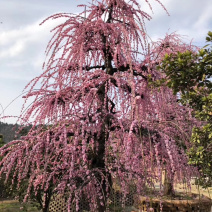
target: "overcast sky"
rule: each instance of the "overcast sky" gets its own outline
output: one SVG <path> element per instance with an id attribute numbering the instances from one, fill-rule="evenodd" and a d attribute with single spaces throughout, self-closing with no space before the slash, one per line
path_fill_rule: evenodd
<path id="1" fill-rule="evenodd" d="M 77 7 L 77 4 L 84 4 L 89 1 L 82 0 L 0 0 L 0 86 L 0 103 L 5 110 L 3 115 L 13 115 L 18 116 L 20 112 L 23 102 L 21 95 L 22 91 L 27 83 L 33 78 L 42 73 L 42 64 L 45 59 L 45 49 L 48 41 L 51 37 L 50 29 L 54 27 L 58 22 L 52 21 L 40 26 L 41 21 L 54 13 L 65 12 L 77 13 L 83 9 Z M 170 14 L 169 17 L 156 1 L 151 0 L 154 14 L 150 13 L 153 19 L 147 24 L 147 31 L 153 40 L 162 37 L 168 32 L 170 33 L 176 31 L 180 34 L 187 36 L 188 43 L 192 38 L 194 45 L 203 46 L 207 32 L 212 29 L 212 4 L 211 0 L 161 0 Z M 150 12 L 144 0 L 140 0 L 143 10 Z M 10 119 L 5 122 L 14 122 L 16 119 Z"/>

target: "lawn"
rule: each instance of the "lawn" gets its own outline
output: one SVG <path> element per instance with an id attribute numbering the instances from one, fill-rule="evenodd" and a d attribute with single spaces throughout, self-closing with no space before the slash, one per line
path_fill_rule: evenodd
<path id="1" fill-rule="evenodd" d="M 0 201 L 0 211 L 3 212 L 39 212 L 39 210 L 31 204 L 22 204 L 15 200 L 3 200 L 5 201 Z"/>

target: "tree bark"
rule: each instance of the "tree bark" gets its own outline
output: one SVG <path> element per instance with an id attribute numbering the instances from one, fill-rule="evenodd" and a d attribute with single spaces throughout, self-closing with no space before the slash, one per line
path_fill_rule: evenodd
<path id="1" fill-rule="evenodd" d="M 97 168 L 101 169 L 104 175 L 109 177 L 107 179 L 109 184 L 109 189 L 112 185 L 112 180 L 111 175 L 108 176 L 109 173 L 106 172 L 105 158 L 105 145 L 107 140 L 109 136 L 107 130 L 110 120 L 110 118 L 109 117 L 105 118 L 104 115 L 104 113 L 102 113 L 102 118 L 104 121 L 101 131 L 100 135 L 97 139 L 97 141 L 99 145 L 99 147 L 97 151 L 96 156 L 97 157 L 93 158 L 92 168 Z M 107 193 L 110 192 L 106 190 L 107 186 L 107 184 L 106 180 L 104 180 L 102 186 L 103 195 L 105 199 L 103 201 L 103 205 L 101 205 L 101 201 L 99 199 L 98 202 L 98 212 L 102 212 L 106 211 L 107 203 Z M 104 84 L 102 89 L 101 90 L 100 94 L 99 92 L 99 97 L 101 100 L 102 112 L 104 111 L 104 107 L 105 89 L 105 84 Z M 109 112 L 108 108 L 108 104 L 109 102 L 107 98 L 106 105 L 106 111 Z M 99 177 L 99 181 L 101 182 L 101 176 L 97 176 Z"/>
<path id="2" fill-rule="evenodd" d="M 164 178 L 165 176 L 164 182 L 164 186 L 163 195 L 166 196 L 174 196 L 174 192 L 173 181 L 174 176 L 173 174 L 170 176 L 168 176 L 167 172 L 165 169 L 165 174 Z"/>
<path id="3" fill-rule="evenodd" d="M 44 212 L 48 212 L 49 211 L 49 207 L 52 194 L 51 190 L 50 190 L 46 192 L 46 196 L 45 200 L 44 205 L 42 208 L 42 211 Z"/>

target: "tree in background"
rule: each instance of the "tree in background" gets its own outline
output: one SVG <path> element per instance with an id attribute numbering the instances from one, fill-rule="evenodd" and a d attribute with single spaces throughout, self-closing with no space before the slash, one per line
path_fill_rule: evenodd
<path id="1" fill-rule="evenodd" d="M 50 55 L 44 71 L 40 76 L 34 79 L 26 86 L 31 88 L 25 98 L 34 97 L 34 102 L 21 117 L 21 125 L 33 118 L 32 128 L 27 135 L 11 142 L 0 149 L 0 154 L 3 158 L 0 163 L 0 175 L 6 175 L 6 181 L 12 173 L 13 182 L 17 182 L 18 189 L 23 182 L 27 182 L 27 190 L 25 196 L 25 201 L 29 200 L 30 194 L 43 195 L 43 211 L 48 211 L 51 195 L 55 193 L 66 194 L 69 212 L 74 201 L 78 210 L 80 198 L 86 196 L 92 211 L 106 211 L 109 195 L 114 178 L 120 179 L 121 192 L 125 195 L 129 192 L 129 185 L 134 183 L 138 194 L 145 194 L 147 186 L 154 188 L 155 182 L 162 183 L 162 170 L 166 170 L 168 178 L 172 184 L 183 179 L 188 182 L 194 169 L 187 164 L 188 158 L 185 152 L 185 147 L 189 148 L 189 139 L 194 122 L 190 109 L 178 104 L 177 98 L 167 86 L 161 87 L 160 91 L 149 86 L 148 78 L 156 80 L 161 78 L 161 74 L 156 68 L 166 53 L 184 52 L 188 49 L 193 51 L 193 46 L 184 44 L 176 34 L 167 35 L 165 39 L 149 44 L 145 30 L 144 21 L 152 18 L 143 11 L 136 0 L 132 0 L 127 3 L 123 0 L 103 0 L 99 1 L 92 1 L 85 11 L 78 15 L 68 14 L 59 14 L 53 15 L 48 19 L 66 18 L 65 22 L 54 28 L 54 35 L 47 47 L 47 55 Z M 39 90 L 32 90 L 40 80 L 42 84 Z"/>
<path id="2" fill-rule="evenodd" d="M 176 54 L 169 54 L 165 55 L 165 59 L 161 63 L 159 68 L 165 72 L 165 78 L 160 82 L 164 83 L 173 90 L 175 94 L 178 93 L 180 94 L 180 102 L 184 105 L 188 106 L 193 109 L 192 113 L 197 119 L 201 121 L 198 126 L 194 127 L 192 133 L 191 140 L 193 144 L 191 149 L 189 149 L 188 153 L 190 158 L 189 163 L 198 166 L 202 175 L 201 174 L 200 182 L 204 187 L 212 186 L 212 116 L 212 83 L 211 79 L 212 75 L 212 32 L 209 32 L 206 40 L 209 44 L 203 48 L 195 52 L 187 51 L 183 53 L 179 52 Z"/>
<path id="3" fill-rule="evenodd" d="M 14 124 L 10 124 L 6 123 L 0 121 L 0 134 L 3 134 L 4 138 L 4 142 L 7 143 L 13 140 L 14 140 L 15 136 L 15 132 L 18 128 L 18 125 Z"/>
<path id="4" fill-rule="evenodd" d="M 0 136 L 0 147 L 1 147 L 5 144 L 3 139 L 3 135 L 1 133 Z"/>

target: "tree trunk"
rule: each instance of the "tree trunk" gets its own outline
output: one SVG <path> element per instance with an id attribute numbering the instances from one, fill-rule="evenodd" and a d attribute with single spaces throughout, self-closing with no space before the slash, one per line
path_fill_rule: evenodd
<path id="1" fill-rule="evenodd" d="M 48 212 L 49 211 L 49 207 L 52 194 L 53 193 L 49 190 L 46 194 L 45 203 L 44 201 L 44 206 L 42 207 L 42 211 L 44 212 Z"/>
<path id="2" fill-rule="evenodd" d="M 109 134 L 107 130 L 110 124 L 110 119 L 109 117 L 105 117 L 105 109 L 108 113 L 109 112 L 108 105 L 108 100 L 107 96 L 105 97 L 105 91 L 106 83 L 104 83 L 101 87 L 98 92 L 98 94 L 100 101 L 101 101 L 100 106 L 102 113 L 102 120 L 104 120 L 101 130 L 100 134 L 96 139 L 99 146 L 95 156 L 92 161 L 92 168 L 97 168 L 101 170 L 104 175 L 109 177 L 107 179 L 109 184 L 109 190 L 112 186 L 112 178 L 110 174 L 106 172 L 105 159 L 105 145 L 107 140 L 109 136 Z M 106 211 L 107 203 L 107 194 L 111 191 L 106 191 L 107 185 L 107 184 L 106 180 L 103 180 L 102 189 L 103 194 L 105 199 L 103 199 L 103 205 L 101 205 L 101 200 L 98 200 L 98 212 L 104 212 Z M 98 177 L 100 182 L 102 181 L 101 178 L 102 176 L 99 175 Z M 106 105 L 104 105 L 105 98 L 106 98 Z M 108 65 L 109 64 L 106 64 L 106 68 Z"/>
<path id="3" fill-rule="evenodd" d="M 167 172 L 165 169 L 165 174 L 164 178 L 165 176 L 164 182 L 164 186 L 163 195 L 166 196 L 174 196 L 174 193 L 173 180 L 174 177 L 173 174 L 170 176 L 168 176 Z"/>
<path id="4" fill-rule="evenodd" d="M 104 126 L 101 133 L 99 138 L 98 139 L 99 147 L 97 152 L 96 157 L 93 158 L 92 164 L 92 168 L 98 168 L 103 171 L 101 172 L 105 175 L 103 176 L 107 176 L 109 177 L 107 178 L 109 185 L 109 190 L 112 184 L 112 180 L 111 175 L 108 176 L 108 174 L 110 174 L 106 172 L 105 161 L 104 157 L 105 155 L 105 142 L 107 138 L 107 136 L 105 130 L 105 126 Z M 111 191 L 106 191 L 107 185 L 107 184 L 106 180 L 104 180 L 102 186 L 102 191 L 105 199 L 103 201 L 103 205 L 100 204 L 100 200 L 98 200 L 98 212 L 105 212 L 106 210 L 107 197 L 107 193 Z M 99 177 L 99 182 L 101 182 L 101 177 L 99 174 L 98 179 Z"/>
<path id="5" fill-rule="evenodd" d="M 106 91 L 107 82 L 104 82 L 101 86 L 98 91 L 98 96 L 101 102 L 99 106 L 100 106 L 102 115 L 102 120 L 104 120 L 99 138 L 97 138 L 97 143 L 98 141 L 99 146 L 96 157 L 96 158 L 92 161 L 96 163 L 92 163 L 92 167 L 100 168 L 103 172 L 104 176 L 108 176 L 109 190 L 112 186 L 112 178 L 110 174 L 106 172 L 105 159 L 105 148 L 106 140 L 107 142 L 109 136 L 109 132 L 107 130 L 110 125 L 111 121 L 109 117 L 105 117 L 105 114 L 109 113 L 109 102 L 108 97 Z M 106 44 L 107 37 L 103 34 L 102 35 L 102 41 L 104 44 L 104 48 L 103 48 L 105 63 L 104 65 L 106 69 L 106 74 L 110 74 L 112 69 L 112 59 L 113 59 L 112 55 L 110 51 L 110 46 L 109 48 Z M 98 212 L 104 212 L 106 211 L 107 203 L 107 194 L 111 191 L 106 191 L 107 185 L 107 184 L 106 180 L 103 181 L 102 190 L 105 200 L 104 198 L 103 205 L 101 205 L 101 200 L 98 200 Z M 112 19 L 111 15 L 113 10 L 113 6 L 111 4 L 111 7 L 108 18 L 107 23 L 110 23 Z M 99 176 L 100 180 L 101 183 L 101 176 Z M 105 104 L 105 100 L 106 98 L 106 102 Z"/>

